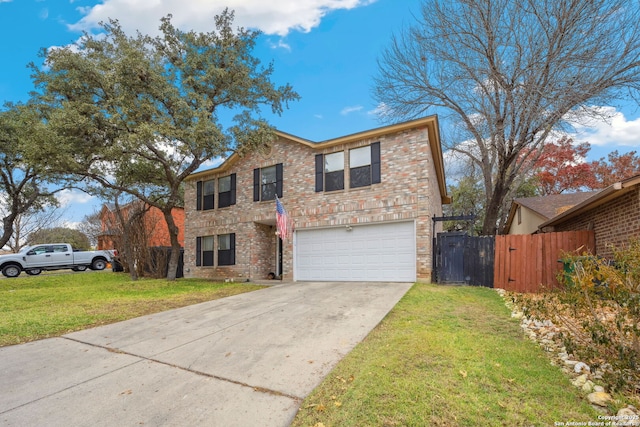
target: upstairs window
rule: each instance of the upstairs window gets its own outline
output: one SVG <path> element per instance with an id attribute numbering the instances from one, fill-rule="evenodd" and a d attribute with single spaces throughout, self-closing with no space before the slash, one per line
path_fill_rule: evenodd
<path id="1" fill-rule="evenodd" d="M 224 177 L 218 179 L 218 207 L 221 208 L 230 206 L 236 204 L 236 174 L 231 174 L 231 175 Z"/>
<path id="2" fill-rule="evenodd" d="M 324 156 L 324 169 L 325 191 L 344 190 L 344 152 L 336 152 Z"/>
<path id="3" fill-rule="evenodd" d="M 209 210 L 214 208 L 215 179 L 205 181 L 197 181 L 197 210 Z"/>
<path id="4" fill-rule="evenodd" d="M 379 143 L 375 143 L 369 146 L 349 150 L 350 184 L 350 188 L 355 188 L 367 186 L 381 182 L 380 169 L 380 148 Z"/>
<path id="5" fill-rule="evenodd" d="M 368 186 L 381 182 L 380 142 L 376 142 L 368 146 L 353 149 L 349 150 L 349 188 L 355 188 Z M 342 150 L 341 152 L 326 154 L 318 154 L 315 158 L 315 192 L 343 190 L 345 187 L 345 154 Z"/>
<path id="6" fill-rule="evenodd" d="M 281 163 L 273 166 L 262 168 L 254 169 L 254 201 L 262 201 L 275 200 L 276 196 L 282 198 L 283 166 Z"/>
<path id="7" fill-rule="evenodd" d="M 329 191 L 344 190 L 344 151 L 324 155 L 320 154 L 316 155 L 316 192 L 325 191 Z"/>

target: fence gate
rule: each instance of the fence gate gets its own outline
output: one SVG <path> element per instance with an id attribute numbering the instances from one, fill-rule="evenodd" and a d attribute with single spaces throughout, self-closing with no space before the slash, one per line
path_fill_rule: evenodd
<path id="1" fill-rule="evenodd" d="M 464 246 L 466 235 L 464 232 L 451 232 L 449 233 L 438 233 L 436 240 L 436 258 L 435 263 L 436 283 L 464 283 Z"/>
<path id="2" fill-rule="evenodd" d="M 586 252 L 595 253 L 595 235 L 593 230 L 584 230 L 527 235 L 508 235 L 496 237 L 495 286 L 509 291 L 522 292 L 536 292 L 546 288 L 559 286 L 556 276 L 563 268 L 562 264 L 558 262 L 562 257 L 564 253 L 571 252 L 580 254 Z"/>
<path id="3" fill-rule="evenodd" d="M 447 233 L 437 233 L 434 264 L 435 278 L 436 283 L 463 283 L 475 286 L 493 287 L 494 262 L 495 250 L 495 240 L 493 236 L 469 236 L 464 232 L 451 232 Z"/>

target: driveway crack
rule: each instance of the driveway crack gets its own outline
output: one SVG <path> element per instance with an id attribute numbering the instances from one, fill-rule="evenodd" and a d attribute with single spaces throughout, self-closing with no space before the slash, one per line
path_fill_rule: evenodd
<path id="1" fill-rule="evenodd" d="M 302 397 L 291 395 L 283 392 L 249 384 L 244 382 L 235 380 L 217 375 L 211 374 L 160 360 L 153 358 L 143 356 L 115 348 L 83 341 L 72 338 L 68 336 L 63 336 L 62 338 L 82 344 L 91 346 L 96 348 L 100 348 L 110 352 L 131 356 L 140 359 L 164 365 L 200 376 L 206 377 L 252 389 L 256 392 L 267 394 L 274 396 L 284 397 L 295 401 L 299 403 L 303 401 Z"/>

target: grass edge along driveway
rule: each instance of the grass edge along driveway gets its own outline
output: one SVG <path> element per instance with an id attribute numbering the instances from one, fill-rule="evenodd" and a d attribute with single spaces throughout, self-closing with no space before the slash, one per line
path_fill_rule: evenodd
<path id="1" fill-rule="evenodd" d="M 569 378 L 553 365 L 538 345 L 526 338 L 496 291 L 486 288 L 415 284 L 383 321 L 351 353 L 347 355 L 302 404 L 292 426 L 501 426 L 523 426 L 586 425 L 590 422 L 599 422 L 598 413 L 588 405 L 583 394 L 569 383 Z"/>
<path id="2" fill-rule="evenodd" d="M 222 283 L 199 279 L 179 279 L 172 281 L 161 279 L 140 279 L 132 282 L 126 273 L 99 272 L 89 272 L 46 274 L 6 279 L 0 279 L 0 346 L 16 344 L 52 337 L 87 328 L 121 321 L 149 314 L 251 291 L 264 287 L 248 283 Z"/>

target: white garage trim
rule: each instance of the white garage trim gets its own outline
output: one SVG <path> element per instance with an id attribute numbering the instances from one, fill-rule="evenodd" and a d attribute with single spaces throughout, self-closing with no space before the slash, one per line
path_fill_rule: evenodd
<path id="1" fill-rule="evenodd" d="M 379 281 L 412 282 L 416 280 L 416 234 L 414 221 L 395 222 L 301 230 L 295 231 L 294 244 L 294 280 L 301 281 Z"/>

